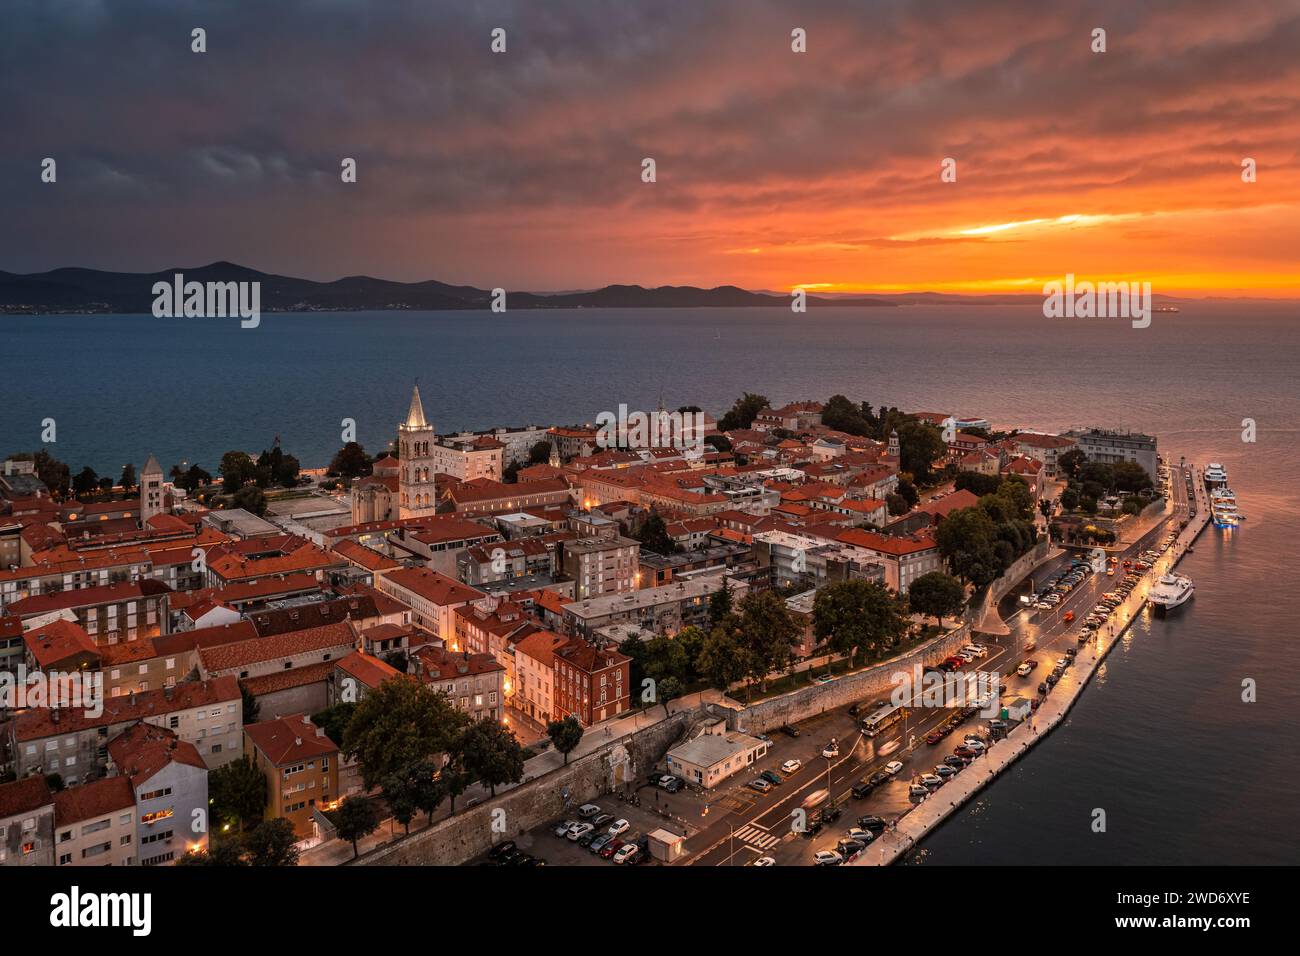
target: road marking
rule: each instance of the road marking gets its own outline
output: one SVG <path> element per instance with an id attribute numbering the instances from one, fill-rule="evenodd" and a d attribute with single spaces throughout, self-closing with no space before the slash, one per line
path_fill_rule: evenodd
<path id="1" fill-rule="evenodd" d="M 753 825 L 747 825 L 734 832 L 734 836 L 746 843 L 764 850 L 768 849 L 780 843 L 782 838 L 773 835 Z"/>

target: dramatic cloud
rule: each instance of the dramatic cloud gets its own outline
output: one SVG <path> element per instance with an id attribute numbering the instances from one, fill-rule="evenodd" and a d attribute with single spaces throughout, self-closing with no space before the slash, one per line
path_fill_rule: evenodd
<path id="1" fill-rule="evenodd" d="M 1300 9 L 1285 1 L 1102 3 L 711 0 L 682 4 L 561 0 L 477 3 L 280 0 L 275 3 L 11 2 L 0 44 L 0 200 L 8 220 L 0 240 L 0 268 L 23 272 L 71 264 L 142 271 L 221 259 L 322 279 L 357 273 L 536 289 L 591 287 L 609 282 L 720 284 L 776 289 L 804 283 L 844 289 L 1019 289 L 1067 273 L 1150 278 L 1163 291 L 1299 292 Z M 342 157 L 358 160 L 359 182 L 345 186 L 338 176 Z M 40 160 L 58 159 L 58 185 L 39 182 Z M 207 30 L 208 53 L 189 52 L 192 28 Z M 507 30 L 508 53 L 490 52 L 492 28 Z M 807 30 L 808 53 L 790 52 L 792 28 Z M 1258 183 L 1241 182 L 1242 158 L 1258 161 Z M 641 183 L 640 162 L 655 157 L 659 181 Z M 939 181 L 944 157 L 957 160 L 957 183 Z M 1090 51 L 1093 28 L 1107 29 L 1107 53 Z"/>

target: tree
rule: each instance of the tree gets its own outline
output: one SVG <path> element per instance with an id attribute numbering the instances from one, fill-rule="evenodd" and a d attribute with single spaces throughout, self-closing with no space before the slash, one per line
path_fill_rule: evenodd
<path id="1" fill-rule="evenodd" d="M 407 836 L 410 832 L 410 824 L 417 810 L 416 795 L 417 782 L 408 775 L 406 768 L 399 772 L 388 776 L 381 783 L 384 798 L 388 805 L 394 819 L 403 826 Z"/>
<path id="2" fill-rule="evenodd" d="M 759 412 L 771 405 L 766 397 L 759 394 L 745 392 L 734 404 L 732 408 L 718 421 L 718 429 L 723 432 L 739 429 L 748 429 Z"/>
<path id="3" fill-rule="evenodd" d="M 1078 507 L 1080 496 L 1078 490 L 1072 487 L 1068 487 L 1060 494 L 1060 503 L 1063 508 L 1068 511 L 1072 511 Z"/>
<path id="4" fill-rule="evenodd" d="M 709 629 L 717 627 L 728 617 L 733 613 L 733 602 L 730 584 L 724 579 L 721 587 L 711 595 L 708 612 Z"/>
<path id="5" fill-rule="evenodd" d="M 993 520 L 979 507 L 954 509 L 937 528 L 936 537 L 939 550 L 953 573 L 980 587 L 992 581 L 999 571 L 999 562 L 994 550 L 996 531 Z"/>
<path id="6" fill-rule="evenodd" d="M 900 516 L 906 514 L 910 509 L 910 507 L 905 499 L 901 495 L 894 493 L 888 493 L 886 496 L 886 501 L 888 513 L 892 516 Z"/>
<path id="7" fill-rule="evenodd" d="M 194 464 L 186 470 L 175 476 L 180 466 L 174 466 L 173 471 L 175 484 L 192 495 L 198 488 L 211 484 L 212 476 L 198 465 Z"/>
<path id="8" fill-rule="evenodd" d="M 548 440 L 540 440 L 533 445 L 530 449 L 528 459 L 528 465 L 545 464 L 549 462 L 552 449 L 552 443 Z"/>
<path id="9" fill-rule="evenodd" d="M 249 864 L 255 866 L 296 866 L 299 858 L 299 852 L 296 846 L 297 838 L 291 822 L 285 818 L 277 818 L 263 821 L 249 833 L 245 839 L 245 846 L 249 855 Z"/>
<path id="10" fill-rule="evenodd" d="M 677 677 L 669 676 L 657 684 L 657 690 L 659 701 L 664 706 L 665 717 L 669 716 L 669 702 L 680 697 L 684 690 L 683 684 Z"/>
<path id="11" fill-rule="evenodd" d="M 743 678 L 749 669 L 747 661 L 748 651 L 739 638 L 734 616 L 727 621 L 712 630 L 705 639 L 696 662 L 696 670 L 714 687 L 724 691 L 732 684 Z"/>
<path id="12" fill-rule="evenodd" d="M 1070 479 L 1077 479 L 1080 475 L 1083 468 L 1088 462 L 1086 454 L 1081 450 L 1074 448 L 1059 455 L 1057 459 L 1057 466 L 1059 471 Z"/>
<path id="13" fill-rule="evenodd" d="M 232 497 L 232 505 L 236 508 L 241 508 L 259 517 L 265 514 L 267 505 L 266 493 L 256 483 L 239 488 Z"/>
<path id="14" fill-rule="evenodd" d="M 489 787 L 492 796 L 496 796 L 496 787 L 508 783 L 517 783 L 522 779 L 524 762 L 523 749 L 513 734 L 498 722 L 488 719 L 472 722 L 453 747 L 465 769 Z"/>
<path id="15" fill-rule="evenodd" d="M 453 706 L 444 694 L 436 693 L 420 681 L 408 678 L 385 681 L 371 691 L 358 703 L 345 732 L 343 748 L 345 755 L 359 762 L 365 787 L 369 789 L 402 768 L 439 753 L 447 752 L 468 722 L 468 717 Z"/>
<path id="16" fill-rule="evenodd" d="M 860 651 L 877 655 L 883 650 L 897 645 L 908 630 L 908 621 L 900 600 L 880 583 L 858 579 L 851 579 L 827 585 L 818 590 L 813 603 L 813 629 L 815 637 L 832 652 L 849 656 L 851 667 Z"/>
<path id="17" fill-rule="evenodd" d="M 862 436 L 869 436 L 874 430 L 872 421 L 865 415 L 862 407 L 855 404 L 844 396 L 837 394 L 828 399 L 824 404 L 822 414 L 822 424 L 827 427 L 853 435 Z"/>
<path id="18" fill-rule="evenodd" d="M 1120 492 L 1135 493 L 1154 486 L 1150 476 L 1143 467 L 1135 462 L 1116 462 L 1111 468 L 1113 480 L 1113 489 Z"/>
<path id="19" fill-rule="evenodd" d="M 704 443 L 710 446 L 719 452 L 725 453 L 732 451 L 732 443 L 725 435 L 719 434 L 709 435 L 704 437 Z"/>
<path id="20" fill-rule="evenodd" d="M 119 484 L 124 491 L 128 491 L 137 486 L 136 470 L 133 464 L 127 463 L 123 467 L 119 481 Z"/>
<path id="21" fill-rule="evenodd" d="M 441 801 L 447 796 L 447 790 L 439 776 L 440 769 L 434 761 L 425 759 L 410 766 L 406 772 L 411 781 L 412 799 L 416 807 L 426 814 L 426 827 L 432 824 L 433 815 Z"/>
<path id="22" fill-rule="evenodd" d="M 370 456 L 366 454 L 363 447 L 354 440 L 344 445 L 333 457 L 328 468 L 328 473 L 340 475 L 348 479 L 353 479 L 370 474 L 372 466 L 372 462 Z"/>
<path id="23" fill-rule="evenodd" d="M 690 662 L 687 657 L 685 647 L 673 637 L 659 635 L 646 642 L 645 647 L 644 673 L 657 684 L 670 677 L 684 678 L 690 672 Z"/>
<path id="24" fill-rule="evenodd" d="M 690 625 L 678 632 L 673 639 L 681 648 L 685 657 L 686 665 L 682 672 L 677 675 L 685 685 L 693 684 L 699 677 L 696 665 L 703 644 L 707 637 L 707 632 L 698 626 Z"/>
<path id="25" fill-rule="evenodd" d="M 472 781 L 472 777 L 460 761 L 459 755 L 453 750 L 449 755 L 449 762 L 440 769 L 437 781 L 440 793 L 449 798 L 451 814 L 455 815 L 455 801 L 468 787 Z"/>
<path id="26" fill-rule="evenodd" d="M 941 571 L 933 571 L 916 578 L 908 588 L 908 597 L 910 608 L 914 613 L 935 616 L 937 625 L 942 626 L 942 616 L 954 617 L 960 613 L 965 603 L 965 589 L 957 579 Z"/>
<path id="27" fill-rule="evenodd" d="M 646 643 L 637 633 L 633 633 L 619 645 L 619 651 L 630 658 L 629 675 L 630 685 L 637 688 L 642 687 L 645 676 L 645 663 L 647 659 Z"/>
<path id="28" fill-rule="evenodd" d="M 679 550 L 678 545 L 668 534 L 665 522 L 656 510 L 652 509 L 636 533 L 635 537 L 645 549 L 661 555 L 671 554 Z"/>
<path id="29" fill-rule="evenodd" d="M 963 470 L 958 473 L 954 483 L 955 490 L 967 490 L 979 497 L 992 494 L 996 492 L 1000 484 L 999 478 L 994 475 L 987 475 L 976 471 Z"/>
<path id="30" fill-rule="evenodd" d="M 749 675 L 760 683 L 760 689 L 765 691 L 767 677 L 770 672 L 784 670 L 792 660 L 792 649 L 799 642 L 800 630 L 781 598 L 772 591 L 748 594 L 739 604 L 739 627 L 743 642 L 750 652 L 747 658 Z"/>
<path id="31" fill-rule="evenodd" d="M 909 509 L 917 506 L 920 496 L 913 482 L 901 477 L 897 484 L 897 494 L 906 501 Z"/>
<path id="32" fill-rule="evenodd" d="M 246 725 L 258 722 L 259 717 L 260 705 L 256 698 L 247 688 L 243 681 L 239 681 L 239 686 L 241 693 L 243 724 Z"/>
<path id="33" fill-rule="evenodd" d="M 327 737 L 338 746 L 342 748 L 346 732 L 358 705 L 352 701 L 345 701 L 312 715 L 311 720 L 315 726 L 324 730 Z"/>
<path id="34" fill-rule="evenodd" d="M 907 419 L 895 426 L 899 436 L 900 458 L 900 469 L 913 475 L 919 480 L 924 481 L 930 477 L 931 464 L 946 453 L 947 447 L 943 440 L 941 430 L 934 425 L 914 419 Z"/>
<path id="35" fill-rule="evenodd" d="M 373 803 L 367 796 L 354 796 L 345 799 L 333 816 L 339 838 L 351 842 L 354 852 L 354 860 L 359 856 L 358 841 L 373 832 L 378 827 L 379 819 Z"/>
<path id="36" fill-rule="evenodd" d="M 237 825 L 242 830 L 263 819 L 267 802 L 267 782 L 264 773 L 255 767 L 246 755 L 210 771 L 208 778 L 208 786 L 212 817 L 218 821 Z"/>
<path id="37" fill-rule="evenodd" d="M 78 497 L 90 494 L 97 490 L 99 480 L 95 471 L 87 465 L 72 479 L 71 486 L 73 491 Z"/>
<path id="38" fill-rule="evenodd" d="M 547 735 L 556 750 L 564 756 L 564 762 L 567 766 L 570 753 L 577 747 L 583 736 L 583 729 L 580 722 L 571 714 L 562 719 L 549 722 L 546 729 Z"/>
<path id="39" fill-rule="evenodd" d="M 228 451 L 222 456 L 219 469 L 225 493 L 233 494 L 237 491 L 247 482 L 253 479 L 256 468 L 252 460 L 246 453 L 238 451 Z"/>
<path id="40" fill-rule="evenodd" d="M 175 861 L 175 866 L 245 866 L 249 865 L 244 858 L 244 848 L 237 839 L 228 839 L 214 845 L 210 840 L 207 850 L 189 851 Z"/>

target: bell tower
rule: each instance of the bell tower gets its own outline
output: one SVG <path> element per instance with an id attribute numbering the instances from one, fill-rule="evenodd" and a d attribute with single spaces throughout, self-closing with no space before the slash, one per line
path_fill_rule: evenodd
<path id="1" fill-rule="evenodd" d="M 399 482 L 399 515 L 404 518 L 434 512 L 437 505 L 433 448 L 436 441 L 436 435 L 432 425 L 426 420 L 417 384 L 413 390 L 406 420 L 399 425 L 397 443 L 400 461 Z"/>

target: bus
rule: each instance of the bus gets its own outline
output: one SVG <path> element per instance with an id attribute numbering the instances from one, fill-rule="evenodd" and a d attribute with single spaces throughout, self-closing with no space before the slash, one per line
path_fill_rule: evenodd
<path id="1" fill-rule="evenodd" d="M 902 705 L 891 705 L 878 710 L 862 720 L 861 727 L 864 734 L 869 737 L 873 737 L 885 731 L 903 720 L 906 714 L 906 710 Z"/>

